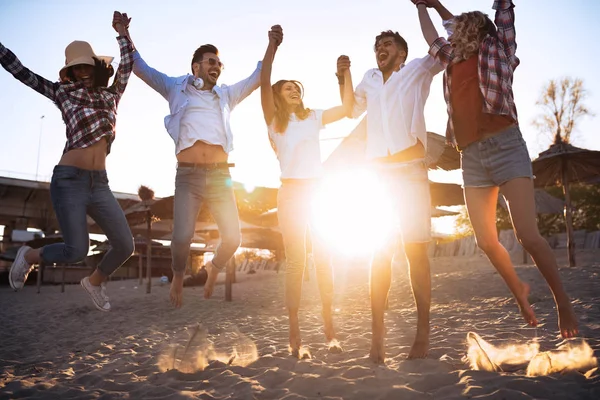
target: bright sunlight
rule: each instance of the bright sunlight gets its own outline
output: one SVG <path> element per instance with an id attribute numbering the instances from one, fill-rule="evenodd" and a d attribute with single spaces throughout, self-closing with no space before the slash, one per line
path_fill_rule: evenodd
<path id="1" fill-rule="evenodd" d="M 328 242 L 333 250 L 344 255 L 363 255 L 371 252 L 381 245 L 396 225 L 392 206 L 391 197 L 387 192 L 384 185 L 375 172 L 362 168 L 340 172 L 325 178 L 314 200 L 315 220 L 315 228 Z"/>

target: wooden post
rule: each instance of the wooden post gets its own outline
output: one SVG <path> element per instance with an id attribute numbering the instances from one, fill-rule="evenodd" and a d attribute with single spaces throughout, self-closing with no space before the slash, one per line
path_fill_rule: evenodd
<path id="1" fill-rule="evenodd" d="M 37 293 L 39 294 L 41 289 L 42 277 L 42 276 L 44 265 L 43 261 L 38 265 L 37 278 Z"/>
<path id="2" fill-rule="evenodd" d="M 151 273 L 152 251 L 152 237 L 151 233 L 152 225 L 151 217 L 152 217 L 150 210 L 148 208 L 146 217 L 147 223 L 147 238 L 146 236 L 147 244 L 147 253 L 146 257 L 147 273 L 147 288 L 146 293 L 151 293 L 151 280 L 152 278 Z"/>
<path id="3" fill-rule="evenodd" d="M 226 273 L 225 290 L 225 301 L 231 302 L 232 300 L 232 289 L 233 277 L 232 264 L 229 260 L 226 264 L 226 268 L 225 269 Z"/>
<path id="4" fill-rule="evenodd" d="M 562 181 L 563 186 L 563 190 L 565 197 L 565 203 L 564 210 L 567 238 L 568 260 L 570 267 L 576 267 L 575 252 L 575 247 L 573 227 L 573 223 L 571 205 L 571 201 L 568 177 L 567 173 L 566 162 L 564 159 L 561 159 Z"/>
<path id="5" fill-rule="evenodd" d="M 141 251 L 139 251 L 138 254 L 138 269 L 139 281 L 138 286 L 141 287 L 142 287 L 143 283 L 143 255 Z"/>
<path id="6" fill-rule="evenodd" d="M 236 275 L 237 271 L 237 267 L 235 259 L 235 255 L 231 260 L 232 268 L 232 283 L 237 283 L 237 279 Z"/>
<path id="7" fill-rule="evenodd" d="M 65 282 L 66 268 L 64 264 L 62 264 L 61 267 L 61 293 L 64 293 L 65 289 Z"/>

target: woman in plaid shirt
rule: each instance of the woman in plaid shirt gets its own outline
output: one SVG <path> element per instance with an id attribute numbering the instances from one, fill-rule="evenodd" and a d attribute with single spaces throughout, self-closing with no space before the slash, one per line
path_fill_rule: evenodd
<path id="1" fill-rule="evenodd" d="M 100 311 L 110 311 L 110 306 L 104 283 L 108 277 L 130 257 L 134 249 L 133 238 L 123 211 L 109 188 L 105 167 L 105 161 L 115 136 L 117 106 L 126 87 L 133 68 L 133 47 L 128 37 L 129 20 L 126 14 L 114 12 L 112 25 L 117 32 L 121 58 L 113 84 L 108 87 L 108 79 L 115 73 L 111 65 L 112 57 L 96 56 L 88 42 L 74 41 L 65 49 L 66 65 L 59 72 L 61 82 L 52 82 L 34 73 L 22 65 L 16 56 L 0 43 L 0 62 L 5 69 L 20 81 L 53 101 L 60 110 L 66 127 L 67 141 L 62 158 L 54 169 L 50 188 L 51 198 L 65 243 L 53 244 L 35 250 L 25 246 L 20 248 L 9 272 L 9 282 L 14 290 L 22 289 L 29 273 L 36 264 L 75 263 L 82 261 L 87 255 L 89 247 L 89 239 L 86 215 L 92 217 L 106 234 L 111 247 L 90 277 L 86 277 L 80 282 Z"/>
<path id="2" fill-rule="evenodd" d="M 515 271 L 508 253 L 498 240 L 496 221 L 496 209 L 499 190 L 506 199 L 516 235 L 523 246 L 531 255 L 553 293 L 557 307 L 559 331 L 566 338 L 578 335 L 577 321 L 570 300 L 563 287 L 558 270 L 556 259 L 548 243 L 538 232 L 531 162 L 525 142 L 520 131 L 512 88 L 514 71 L 520 62 L 516 54 L 513 0 L 495 0 L 493 6 L 496 11 L 494 23 L 484 13 L 477 11 L 464 13 L 455 17 L 437 0 L 411 0 L 417 7 L 423 34 L 430 47 L 430 54 L 446 68 L 444 76 L 444 92 L 449 115 L 447 139 L 460 150 L 463 175 L 465 201 L 478 246 L 483 250 L 515 296 L 524 319 L 533 327 L 538 324 L 528 299 L 530 286 L 521 281 Z M 448 40 L 438 36 L 427 11 L 428 6 L 437 10 L 450 34 Z"/>

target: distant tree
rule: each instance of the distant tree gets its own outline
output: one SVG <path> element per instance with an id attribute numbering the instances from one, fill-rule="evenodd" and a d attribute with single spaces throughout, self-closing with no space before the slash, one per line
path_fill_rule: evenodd
<path id="1" fill-rule="evenodd" d="M 461 207 L 463 208 L 459 211 L 460 213 L 456 217 L 454 225 L 455 225 L 455 237 L 459 238 L 473 235 L 473 229 L 467 212 L 466 207 Z"/>
<path id="2" fill-rule="evenodd" d="M 587 92 L 584 87 L 582 80 L 577 78 L 565 77 L 558 80 L 551 79 L 548 83 L 542 90 L 540 97 L 536 103 L 542 110 L 541 114 L 536 117 L 533 123 L 538 128 L 540 132 L 546 135 L 555 143 L 563 142 L 570 143 L 574 129 L 581 118 L 587 115 L 594 116 L 584 103 L 587 96 Z"/>
<path id="3" fill-rule="evenodd" d="M 596 184 L 577 184 L 572 186 L 570 191 L 573 211 L 573 224 L 574 230 L 596 231 L 600 230 L 600 185 Z M 546 236 L 565 231 L 565 222 L 562 214 L 554 214 L 550 215 L 539 215 L 538 226 L 541 234 Z M 544 190 L 553 196 L 564 199 L 564 194 L 560 187 L 551 187 Z"/>

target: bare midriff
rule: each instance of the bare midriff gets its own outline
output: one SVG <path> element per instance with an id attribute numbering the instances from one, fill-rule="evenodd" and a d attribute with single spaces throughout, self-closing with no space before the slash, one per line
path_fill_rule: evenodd
<path id="1" fill-rule="evenodd" d="M 177 158 L 178 162 L 201 164 L 208 164 L 219 163 L 228 161 L 228 155 L 220 145 L 214 145 L 201 141 L 196 141 L 192 146 L 183 150 L 177 154 Z"/>
<path id="2" fill-rule="evenodd" d="M 73 166 L 81 169 L 90 170 L 105 170 L 106 168 L 107 145 L 108 145 L 106 136 L 96 143 L 88 147 L 79 149 L 73 149 L 63 154 L 58 164 L 68 166 Z"/>

